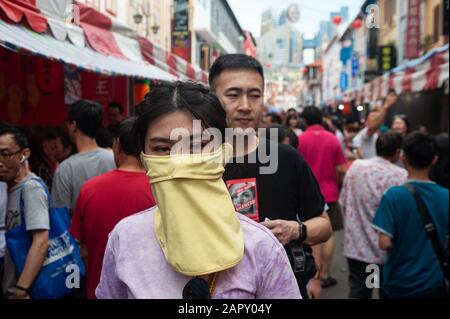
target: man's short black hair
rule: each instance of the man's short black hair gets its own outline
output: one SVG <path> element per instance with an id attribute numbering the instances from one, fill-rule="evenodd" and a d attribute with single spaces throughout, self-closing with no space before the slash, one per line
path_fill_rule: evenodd
<path id="1" fill-rule="evenodd" d="M 133 128 L 135 124 L 137 117 L 132 117 L 125 120 L 120 123 L 117 130 L 118 136 L 119 141 L 121 148 L 125 154 L 139 158 L 140 154 L 140 149 L 139 144 L 134 135 Z"/>
<path id="2" fill-rule="evenodd" d="M 98 103 L 93 101 L 85 100 L 80 100 L 69 106 L 68 118 L 69 122 L 75 121 L 78 127 L 82 133 L 92 138 L 95 138 L 97 133 L 102 126 L 103 116 L 103 107 Z"/>
<path id="3" fill-rule="evenodd" d="M 387 131 L 387 132 L 380 134 L 377 140 L 376 145 L 376 152 L 378 156 L 385 158 L 390 158 L 394 156 L 398 150 L 402 148 L 403 139 L 401 135 L 397 132 L 393 131 Z"/>
<path id="4" fill-rule="evenodd" d="M 407 159 L 409 163 L 413 168 L 420 169 L 424 169 L 430 167 L 434 159 L 438 154 L 438 147 L 436 142 L 430 135 L 421 132 L 415 131 L 407 136 L 404 141 L 403 148 L 404 154 Z"/>
<path id="5" fill-rule="evenodd" d="M 109 103 L 108 108 L 115 108 L 119 110 L 120 114 L 122 114 L 124 108 L 122 104 L 118 102 L 113 101 Z"/>
<path id="6" fill-rule="evenodd" d="M 214 92 L 215 88 L 215 82 L 224 71 L 233 70 L 247 70 L 257 72 L 261 76 L 264 82 L 264 71 L 262 66 L 260 62 L 254 58 L 250 56 L 243 54 L 228 54 L 220 57 L 215 61 L 210 70 L 209 75 L 209 83 L 210 87 Z"/>
<path id="7" fill-rule="evenodd" d="M 323 114 L 321 110 L 318 107 L 314 106 L 309 106 L 304 108 L 301 117 L 305 120 L 307 125 L 309 126 L 316 125 L 322 125 L 323 123 Z"/>
<path id="8" fill-rule="evenodd" d="M 12 135 L 15 141 L 20 148 L 23 149 L 29 148 L 29 141 L 26 134 L 25 130 L 21 127 L 17 125 L 4 122 L 0 122 L 0 136 L 6 135 L 8 134 Z"/>

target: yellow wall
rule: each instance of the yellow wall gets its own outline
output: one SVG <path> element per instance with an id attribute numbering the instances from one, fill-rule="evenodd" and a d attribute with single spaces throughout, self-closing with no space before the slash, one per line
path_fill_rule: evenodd
<path id="1" fill-rule="evenodd" d="M 397 27 L 397 11 L 392 17 L 390 24 L 385 24 L 385 9 L 387 2 L 394 3 L 397 1 L 395 0 L 380 0 L 378 3 L 380 10 L 380 22 L 381 26 L 380 31 L 379 45 L 387 45 L 391 43 L 396 43 L 398 34 Z"/>
<path id="2" fill-rule="evenodd" d="M 442 4 L 442 0 L 425 0 L 425 27 L 423 40 L 427 36 L 433 37 L 433 33 L 435 24 L 439 24 L 440 26 L 439 32 L 442 33 L 442 21 L 443 17 L 442 10 L 442 6 L 439 16 L 439 21 L 434 21 L 434 8 Z M 444 43 L 444 38 L 442 35 L 439 37 L 439 41 L 432 43 L 424 49 L 428 50 L 433 48 L 442 46 Z"/>

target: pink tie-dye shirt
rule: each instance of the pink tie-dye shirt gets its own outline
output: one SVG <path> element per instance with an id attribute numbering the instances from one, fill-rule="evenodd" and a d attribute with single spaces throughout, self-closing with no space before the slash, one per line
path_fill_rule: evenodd
<path id="1" fill-rule="evenodd" d="M 345 177 L 339 203 L 344 207 L 345 223 L 344 255 L 348 258 L 372 264 L 383 264 L 386 257 L 386 253 L 380 249 L 378 244 L 379 236 L 371 225 L 373 219 L 382 197 L 385 192 L 391 187 L 401 185 L 405 183 L 407 179 L 407 171 L 388 161 L 379 157 L 375 158 L 355 161 L 350 168 Z"/>

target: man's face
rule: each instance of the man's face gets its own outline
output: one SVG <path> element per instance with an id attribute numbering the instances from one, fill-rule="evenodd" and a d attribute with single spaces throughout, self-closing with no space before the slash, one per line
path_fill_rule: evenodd
<path id="1" fill-rule="evenodd" d="M 370 112 L 367 118 L 366 122 L 366 126 L 368 126 L 368 125 L 376 120 L 379 114 L 379 111 L 377 110 Z"/>
<path id="2" fill-rule="evenodd" d="M 215 92 L 224 105 L 225 110 L 227 114 L 227 118 L 228 126 L 232 128 L 239 128 L 246 129 L 250 128 L 257 129 L 260 121 L 264 100 L 264 83 L 262 78 L 258 72 L 249 70 L 229 70 L 221 73 L 215 82 Z"/>
<path id="3" fill-rule="evenodd" d="M 0 136 L 0 181 L 5 182 L 9 182 L 15 179 L 17 175 L 18 175 L 22 165 L 21 164 L 22 156 L 27 157 L 28 149 L 22 150 L 17 144 L 14 139 L 13 135 L 9 134 L 5 134 Z"/>
<path id="4" fill-rule="evenodd" d="M 122 114 L 121 114 L 119 109 L 115 107 L 110 107 L 108 110 L 108 116 L 110 125 L 116 126 L 117 125 L 122 121 Z"/>

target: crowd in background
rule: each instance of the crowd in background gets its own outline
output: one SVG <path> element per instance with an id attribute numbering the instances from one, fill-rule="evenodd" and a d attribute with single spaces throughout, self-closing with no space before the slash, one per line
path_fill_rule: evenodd
<path id="1" fill-rule="evenodd" d="M 322 197 L 316 204 L 320 216 L 323 201 L 334 231 L 345 230 L 344 254 L 349 264 L 350 298 L 372 298 L 372 291 L 365 285 L 366 267 L 374 264 L 383 269 L 383 298 L 414 297 L 415 291 L 423 297 L 440 297 L 443 293 L 438 273 L 439 262 L 428 268 L 427 263 L 436 258 L 434 248 L 426 239 L 427 234 L 417 235 L 423 226 L 419 215 L 412 218 L 406 214 L 417 204 L 404 185 L 410 185 L 422 198 L 434 222 L 440 242 L 448 242 L 448 134 L 431 136 L 422 128 L 411 128 L 407 116 L 395 115 L 392 119 L 387 119 L 388 112 L 397 101 L 395 94 L 389 93 L 382 107 L 371 110 L 363 121 L 350 121 L 337 115 L 325 114 L 318 107 L 310 106 L 278 113 L 264 113 L 258 127 L 276 129 L 278 134 L 267 136 L 280 144 L 290 145 L 294 149 L 283 149 L 288 158 L 301 158 L 302 174 L 310 174 L 310 184 L 300 193 L 308 191 L 318 183 Z M 31 287 L 49 248 L 48 233 L 50 226 L 48 214 L 52 202 L 58 207 L 68 207 L 72 221 L 70 231 L 79 244 L 88 270 L 87 281 L 84 285 L 88 298 L 95 298 L 95 291 L 100 279 L 105 249 L 115 250 L 107 245 L 108 235 L 119 221 L 126 217 L 154 206 L 156 201 L 148 185 L 148 179 L 140 155 L 142 149 L 135 137 L 136 118 L 125 118 L 123 106 L 114 102 L 109 104 L 106 122 L 102 106 L 94 102 L 82 100 L 69 106 L 67 124 L 62 127 L 28 127 L 24 129 L 8 123 L 0 123 L 0 178 L 4 183 L 0 183 L 0 272 L 4 298 L 30 298 Z M 21 273 L 14 267 L 5 244 L 4 233 L 21 224 L 22 218 L 32 238 L 29 256 Z M 328 240 L 315 246 L 314 255 L 318 264 L 320 286 L 324 289 L 337 284 L 331 273 L 332 258 L 335 253 L 334 240 L 332 235 Z M 221 106 L 216 97 L 205 88 L 187 85 L 184 98 L 190 94 L 204 94 L 211 108 Z M 169 89 L 168 99 L 156 106 L 165 107 L 184 86 L 180 85 L 161 89 L 161 97 Z M 256 64 L 261 76 L 262 70 L 254 60 L 244 66 L 251 75 L 258 75 L 252 67 Z M 142 110 L 138 122 L 156 116 L 148 110 Z M 155 147 L 155 153 L 164 153 L 166 149 Z M 216 121 L 221 125 L 226 122 L 224 116 Z M 103 287 L 103 292 L 115 291 L 110 287 Z M 212 89 L 220 91 L 214 80 Z M 46 188 L 41 186 L 38 177 L 45 182 Z M 244 72 L 239 64 L 235 72 Z M 263 224 L 272 227 L 268 218 Z M 247 123 L 250 119 L 240 119 L 241 123 Z M 217 120 L 218 114 L 208 114 Z M 388 120 L 393 124 L 389 127 L 385 126 Z M 269 195 L 261 201 L 272 200 Z M 286 171 L 296 168 L 282 167 Z M 283 203 L 268 203 L 277 206 Z M 53 201 L 46 192 L 47 187 Z"/>

